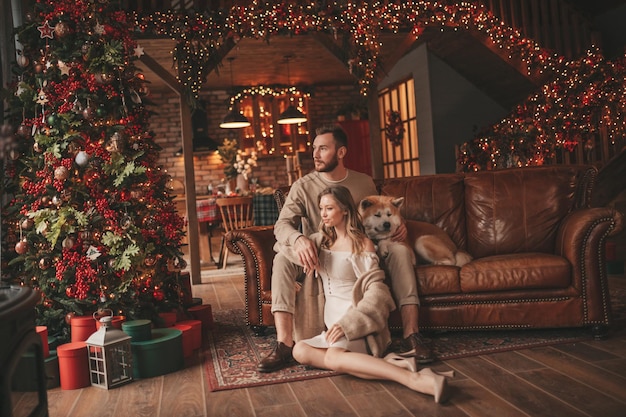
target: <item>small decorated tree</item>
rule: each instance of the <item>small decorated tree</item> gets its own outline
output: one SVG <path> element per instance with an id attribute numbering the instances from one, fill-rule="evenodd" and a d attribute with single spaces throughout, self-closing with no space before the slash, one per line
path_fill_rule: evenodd
<path id="1" fill-rule="evenodd" d="M 177 213 L 168 189 L 169 176 L 156 165 L 159 150 L 148 127 L 150 115 L 144 103 L 149 92 L 142 74 L 138 73 L 133 63 L 143 52 L 133 37 L 133 28 L 125 13 L 114 2 L 81 0 L 41 0 L 25 17 L 26 23 L 15 31 L 21 46 L 15 65 L 16 82 L 11 87 L 10 120 L 14 126 L 15 140 L 5 172 L 9 202 L 3 213 L 4 252 L 3 279 L 38 289 L 43 296 L 38 311 L 38 324 L 46 325 L 50 334 L 68 340 L 68 315 L 90 313 L 100 308 L 108 308 L 128 318 L 155 318 L 158 311 L 177 307 L 182 291 L 178 279 L 184 262 L 180 248 L 185 222 Z"/>

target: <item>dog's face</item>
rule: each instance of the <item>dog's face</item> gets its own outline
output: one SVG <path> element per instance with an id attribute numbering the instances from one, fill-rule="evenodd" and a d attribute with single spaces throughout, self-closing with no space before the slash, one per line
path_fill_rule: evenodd
<path id="1" fill-rule="evenodd" d="M 393 235 L 402 222 L 402 218 L 399 209 L 404 201 L 403 197 L 396 198 L 388 196 L 381 196 L 375 195 L 364 198 L 359 204 L 359 211 L 367 234 L 373 241 L 379 241 L 388 238 Z"/>

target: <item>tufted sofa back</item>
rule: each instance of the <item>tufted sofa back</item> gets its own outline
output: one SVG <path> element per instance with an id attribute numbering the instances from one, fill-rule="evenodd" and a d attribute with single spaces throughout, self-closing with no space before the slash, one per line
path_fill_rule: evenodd
<path id="1" fill-rule="evenodd" d="M 564 218 L 573 210 L 589 206 L 591 192 L 597 173 L 593 166 L 569 165 L 565 166 L 548 166 L 478 172 L 466 174 L 444 174 L 387 180 L 381 187 L 382 194 L 406 198 L 402 211 L 406 219 L 424 221 L 438 225 L 449 235 L 456 244 L 477 258 L 494 255 L 527 252 L 553 253 L 558 228 Z"/>

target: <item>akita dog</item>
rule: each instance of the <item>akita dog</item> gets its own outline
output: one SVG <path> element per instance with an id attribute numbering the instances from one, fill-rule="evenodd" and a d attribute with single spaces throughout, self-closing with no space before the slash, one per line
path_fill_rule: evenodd
<path id="1" fill-rule="evenodd" d="M 400 208 L 404 202 L 404 197 L 397 197 L 372 195 L 365 198 L 359 203 L 359 210 L 367 235 L 377 245 L 379 257 L 384 258 L 389 254 L 389 244 L 406 244 L 413 248 L 415 252 L 422 262 L 438 265 L 449 265 L 462 266 L 471 261 L 472 257 L 466 252 L 458 249 L 449 236 L 438 226 L 422 221 L 407 221 L 408 237 L 413 241 L 405 242 L 393 242 L 390 238 L 403 221 L 400 211 Z"/>

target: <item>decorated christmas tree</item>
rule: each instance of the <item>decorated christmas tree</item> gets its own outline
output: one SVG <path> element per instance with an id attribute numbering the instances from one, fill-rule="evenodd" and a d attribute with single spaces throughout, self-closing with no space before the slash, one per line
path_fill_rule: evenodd
<path id="1" fill-rule="evenodd" d="M 156 318 L 159 311 L 177 308 L 181 299 L 180 270 L 185 267 L 180 248 L 184 232 L 184 220 L 177 213 L 168 190 L 170 177 L 156 164 L 159 150 L 149 129 L 150 113 L 145 106 L 148 92 L 146 82 L 132 62 L 142 55 L 131 22 L 115 3 L 104 0 L 40 0 L 25 15 L 25 23 L 15 31 L 21 46 L 15 64 L 15 82 L 10 88 L 8 118 L 15 133 L 4 168 L 5 198 L 8 202 L 3 211 L 3 281 L 34 287 L 43 294 L 38 310 L 38 324 L 48 326 L 48 332 L 66 341 L 68 337 L 68 319 L 72 314 L 84 315 L 107 308 L 130 319 Z"/>

